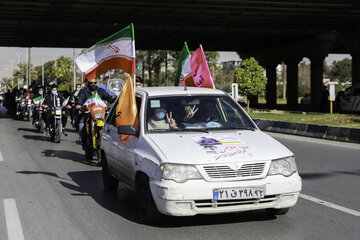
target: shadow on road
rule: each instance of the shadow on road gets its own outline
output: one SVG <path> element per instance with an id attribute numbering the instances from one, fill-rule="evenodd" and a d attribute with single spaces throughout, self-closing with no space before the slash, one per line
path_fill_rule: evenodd
<path id="1" fill-rule="evenodd" d="M 60 150 L 46 149 L 41 153 L 46 157 L 54 157 L 67 160 L 71 160 L 77 162 L 78 162 L 92 166 L 96 166 L 98 165 L 94 162 L 90 162 L 85 160 L 85 155 L 77 152 L 65 150 Z"/>
<path id="2" fill-rule="evenodd" d="M 21 131 L 25 131 L 29 132 L 38 133 L 37 129 L 33 128 L 19 128 L 16 130 Z"/>
<path id="3" fill-rule="evenodd" d="M 51 142 L 49 137 L 47 137 L 43 135 L 23 135 L 23 138 L 30 140 L 45 141 Z"/>
<path id="4" fill-rule="evenodd" d="M 106 209 L 117 214 L 122 217 L 130 221 L 137 223 L 144 224 L 137 207 L 135 193 L 120 184 L 116 191 L 107 191 L 103 190 L 101 171 L 80 171 L 78 172 L 69 172 L 68 175 L 77 185 L 66 182 L 60 181 L 60 184 L 65 187 L 74 191 L 76 191 L 70 195 L 75 196 L 82 196 L 86 195 L 91 197 L 100 205 Z M 243 222 L 260 221 L 267 221 L 275 219 L 277 218 L 263 210 L 255 211 L 232 214 L 208 215 L 202 215 L 190 217 L 174 217 L 164 216 L 163 220 L 159 223 L 151 226 L 162 228 L 168 228 L 190 226 L 214 225 Z"/>
<path id="5" fill-rule="evenodd" d="M 15 172 L 18 173 L 30 175 L 40 174 L 49 176 L 65 180 L 70 180 L 62 177 L 60 177 L 55 173 L 51 172 L 37 171 L 19 171 Z"/>
<path id="6" fill-rule="evenodd" d="M 302 179 L 307 180 L 318 179 L 323 178 L 330 177 L 334 174 L 328 173 L 301 173 L 298 175 L 300 175 Z"/>

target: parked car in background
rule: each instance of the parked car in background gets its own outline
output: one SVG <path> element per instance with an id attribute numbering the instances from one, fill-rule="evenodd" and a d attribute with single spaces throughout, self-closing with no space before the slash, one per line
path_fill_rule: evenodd
<path id="1" fill-rule="evenodd" d="M 353 86 L 349 87 L 344 91 L 342 91 L 337 94 L 336 101 L 336 108 L 338 112 L 343 113 L 347 112 L 348 113 L 360 113 L 360 84 L 358 84 Z"/>
<path id="2" fill-rule="evenodd" d="M 309 93 L 307 94 L 305 94 L 300 100 L 301 105 L 310 105 L 311 103 L 311 94 Z"/>
<path id="3" fill-rule="evenodd" d="M 272 214 L 279 215 L 286 214 L 288 210 L 296 204 L 302 184 L 295 162 L 295 155 L 282 144 L 261 131 L 234 99 L 225 92 L 213 89 L 188 87 L 148 87 L 135 89 L 139 120 L 139 128 L 129 125 L 116 127 L 115 123 L 117 103 L 113 106 L 107 118 L 102 135 L 102 143 L 101 147 L 103 183 L 106 190 L 116 190 L 120 180 L 126 186 L 135 191 L 141 212 L 146 221 L 157 221 L 162 214 L 176 216 L 191 216 L 199 214 L 214 214 L 266 209 Z M 121 142 L 119 134 L 129 135 L 125 142 Z M 189 110 L 196 113 L 191 117 L 187 114 Z"/>

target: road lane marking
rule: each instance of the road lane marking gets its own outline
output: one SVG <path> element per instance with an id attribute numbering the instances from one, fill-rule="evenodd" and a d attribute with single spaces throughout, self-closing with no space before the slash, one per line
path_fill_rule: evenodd
<path id="1" fill-rule="evenodd" d="M 0 162 L 3 161 L 3 157 L 1 153 L 1 150 L 0 152 Z"/>
<path id="2" fill-rule="evenodd" d="M 360 212 L 355 210 L 350 209 L 345 207 L 322 200 L 308 195 L 300 193 L 299 197 L 325 206 L 341 211 L 358 217 L 359 215 L 360 217 Z"/>
<path id="3" fill-rule="evenodd" d="M 23 232 L 18 212 L 16 205 L 15 199 L 4 199 L 3 202 L 4 202 L 4 206 L 5 218 L 7 230 L 8 240 L 24 240 Z"/>

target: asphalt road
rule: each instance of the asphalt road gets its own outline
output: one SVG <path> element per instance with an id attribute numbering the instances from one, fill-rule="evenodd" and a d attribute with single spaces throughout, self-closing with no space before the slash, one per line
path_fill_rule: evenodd
<path id="1" fill-rule="evenodd" d="M 284 216 L 270 217 L 263 211 L 218 215 L 176 218 L 168 217 L 159 225 L 149 225 L 142 223 L 136 209 L 134 193 L 120 186 L 116 192 L 103 192 L 100 168 L 86 162 L 80 145 L 76 144 L 77 136 L 73 131 L 59 144 L 50 142 L 45 136 L 36 132 L 29 122 L 12 120 L 5 115 L 4 108 L 0 108 L 0 239 L 9 239 L 13 240 L 24 239 L 30 240 L 49 239 L 142 239 L 277 239 L 360 239 L 360 145 L 327 141 L 279 134 L 270 134 L 295 153 L 298 168 L 303 180 L 303 189 L 297 205 Z"/>

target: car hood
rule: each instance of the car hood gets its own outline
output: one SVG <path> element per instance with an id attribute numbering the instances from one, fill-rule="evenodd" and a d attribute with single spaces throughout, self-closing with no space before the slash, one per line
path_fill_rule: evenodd
<path id="1" fill-rule="evenodd" d="M 287 148 L 277 141 L 259 130 L 253 131 L 231 131 L 203 133 L 195 133 L 191 132 L 181 133 L 154 133 L 147 135 L 165 156 L 164 162 L 191 164 L 210 164 L 222 162 L 249 161 L 269 160 L 294 155 Z"/>

